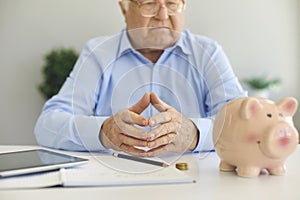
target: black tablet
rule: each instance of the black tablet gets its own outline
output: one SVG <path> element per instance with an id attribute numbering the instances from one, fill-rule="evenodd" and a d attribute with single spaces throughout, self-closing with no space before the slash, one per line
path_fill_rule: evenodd
<path id="1" fill-rule="evenodd" d="M 53 151 L 42 149 L 33 149 L 35 150 L 20 151 L 5 153 L 0 153 L 0 177 L 4 177 L 24 174 L 40 172 L 53 170 L 61 168 L 65 168 L 87 163 L 88 159 L 72 156 L 66 154 L 58 153 Z"/>

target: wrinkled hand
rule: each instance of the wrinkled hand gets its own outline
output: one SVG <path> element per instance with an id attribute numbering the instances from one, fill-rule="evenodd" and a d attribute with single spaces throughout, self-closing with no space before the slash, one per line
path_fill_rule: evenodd
<path id="1" fill-rule="evenodd" d="M 145 151 L 141 149 L 135 148 L 135 146 L 143 147 L 147 147 L 147 132 L 135 126 L 138 125 L 143 127 L 148 126 L 148 119 L 140 115 L 150 104 L 150 94 L 146 93 L 136 104 L 129 108 L 124 110 L 120 111 L 106 120 L 102 125 L 101 134 L 99 134 L 100 140 L 106 149 L 113 149 L 121 151 L 137 156 L 145 156 Z"/>
<path id="2" fill-rule="evenodd" d="M 101 134 L 99 134 L 99 138 L 105 148 L 122 151 L 137 156 L 146 156 L 150 157 L 157 156 L 172 152 L 180 153 L 188 150 L 192 150 L 196 147 L 198 139 L 198 134 L 197 129 L 191 120 L 185 117 L 175 109 L 159 99 L 155 93 L 146 93 L 136 104 L 129 108 L 120 111 L 106 120 L 103 124 L 101 130 Z M 148 119 L 140 115 L 151 103 L 160 113 Z M 135 126 L 138 125 L 144 127 L 149 126 L 155 128 L 148 133 L 142 129 Z M 148 151 L 135 147 L 147 147 L 151 149 Z"/>
<path id="3" fill-rule="evenodd" d="M 196 147 L 198 139 L 198 131 L 193 122 L 189 119 L 185 117 L 175 109 L 159 99 L 155 93 L 151 93 L 150 99 L 151 103 L 160 113 L 154 116 L 149 119 L 149 125 L 153 127 L 158 126 L 148 133 L 148 146 L 151 150 L 147 152 L 147 156 L 156 156 L 172 152 L 179 153 L 183 152 L 187 150 L 192 150 Z"/>

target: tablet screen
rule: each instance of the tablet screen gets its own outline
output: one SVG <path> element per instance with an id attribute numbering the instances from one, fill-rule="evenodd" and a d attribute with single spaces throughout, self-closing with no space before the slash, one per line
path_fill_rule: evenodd
<path id="1" fill-rule="evenodd" d="M 35 150 L 23 151 L 4 153 L 0 154 L 0 177 L 16 175 L 30 173 L 45 171 L 57 169 L 64 167 L 69 167 L 85 163 L 89 160 L 86 159 L 68 155 L 47 150 L 43 149 L 37 149 Z"/>

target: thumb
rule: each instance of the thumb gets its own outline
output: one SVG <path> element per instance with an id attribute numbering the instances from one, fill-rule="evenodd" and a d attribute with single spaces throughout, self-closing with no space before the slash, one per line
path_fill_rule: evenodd
<path id="1" fill-rule="evenodd" d="M 172 107 L 170 106 L 159 98 L 156 94 L 157 93 L 151 93 L 150 96 L 150 101 L 153 106 L 160 112 L 163 112 L 169 109 L 170 108 Z"/>
<path id="2" fill-rule="evenodd" d="M 135 113 L 140 114 L 150 105 L 150 95 L 149 93 L 145 93 L 141 99 L 134 105 L 129 108 L 128 110 L 129 110 Z"/>

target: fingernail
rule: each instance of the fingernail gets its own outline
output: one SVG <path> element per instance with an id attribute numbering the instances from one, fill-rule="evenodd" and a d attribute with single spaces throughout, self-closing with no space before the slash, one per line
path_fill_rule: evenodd
<path id="1" fill-rule="evenodd" d="M 142 120 L 142 124 L 145 125 L 147 124 L 146 120 Z"/>
<path id="2" fill-rule="evenodd" d="M 154 126 L 156 122 L 154 121 L 156 120 L 150 120 L 150 126 Z"/>

